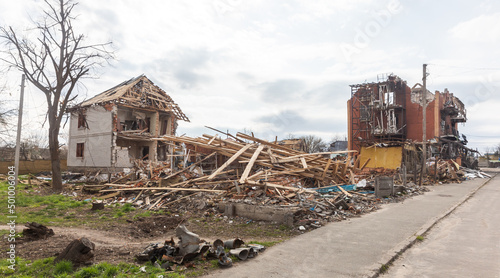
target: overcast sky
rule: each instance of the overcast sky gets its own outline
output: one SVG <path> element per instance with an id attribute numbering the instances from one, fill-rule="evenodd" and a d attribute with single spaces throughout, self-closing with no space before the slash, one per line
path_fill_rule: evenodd
<path id="1" fill-rule="evenodd" d="M 500 101 L 500 1 L 376 1 L 372 0 L 274 1 L 210 0 L 203 1 L 125 0 L 82 0 L 74 12 L 80 16 L 74 24 L 77 32 L 85 34 L 89 43 L 112 41 L 117 59 L 99 70 L 100 79 L 86 79 L 78 94 L 79 102 L 133 77 L 144 74 L 169 94 L 190 119 L 190 123 L 180 122 L 178 135 L 199 136 L 204 133 L 215 133 L 203 127 L 207 125 L 232 132 L 251 130 L 256 136 L 268 139 L 278 136 L 314 134 L 327 140 L 347 134 L 346 103 L 350 96 L 350 84 L 376 81 L 379 74 L 394 73 L 407 81 L 410 87 L 422 81 L 422 64 L 428 63 L 428 89 L 443 91 L 446 87 L 466 104 L 468 122 L 458 128 L 469 139 L 469 146 L 484 151 L 486 147 L 500 143 L 499 113 Z M 30 18 L 38 19 L 44 2 L 32 0 L 0 0 L 0 24 L 22 30 L 29 28 Z M 41 131 L 45 107 L 43 94 L 28 84 L 26 102 L 27 134 Z M 3 76 L 13 99 L 19 96 L 20 74 Z M 62 138 L 67 136 L 67 126 L 62 132 Z"/>

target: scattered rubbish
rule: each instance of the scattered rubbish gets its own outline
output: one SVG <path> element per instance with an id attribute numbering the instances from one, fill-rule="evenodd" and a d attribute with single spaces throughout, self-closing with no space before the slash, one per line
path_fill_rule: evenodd
<path id="1" fill-rule="evenodd" d="M 193 253 L 198 251 L 200 247 L 199 245 L 201 241 L 198 235 L 191 232 L 187 230 L 187 229 L 184 225 L 180 225 L 176 230 L 176 235 L 179 239 L 179 253 L 182 257 L 183 256 L 187 254 Z"/>
<path id="2" fill-rule="evenodd" d="M 54 234 L 53 230 L 41 224 L 34 222 L 28 222 L 24 225 L 27 227 L 23 229 L 23 240 L 28 241 L 32 241 L 41 239 L 45 239 L 54 235 Z"/>
<path id="3" fill-rule="evenodd" d="M 230 249 L 234 249 L 239 248 L 244 244 L 243 240 L 237 238 L 233 240 L 228 240 L 224 242 L 224 247 Z"/>
<path id="4" fill-rule="evenodd" d="M 227 267 L 232 266 L 232 259 L 229 257 L 227 255 L 225 251 L 223 246 L 217 246 L 215 253 L 218 259 L 218 264 L 221 266 Z"/>
<path id="5" fill-rule="evenodd" d="M 242 260 L 246 260 L 249 254 L 249 248 L 237 248 L 235 249 L 231 249 L 230 252 L 231 255 L 234 255 L 238 257 L 238 259 Z"/>

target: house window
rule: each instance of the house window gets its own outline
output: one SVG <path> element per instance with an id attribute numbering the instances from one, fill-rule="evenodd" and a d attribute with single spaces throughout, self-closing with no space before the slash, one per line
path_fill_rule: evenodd
<path id="1" fill-rule="evenodd" d="M 86 122 L 86 118 L 85 114 L 81 113 L 79 113 L 78 116 L 78 128 L 86 128 L 88 127 Z"/>
<path id="2" fill-rule="evenodd" d="M 167 120 L 163 120 L 161 123 L 161 130 L 160 135 L 165 135 L 167 132 L 168 121 Z"/>
<path id="3" fill-rule="evenodd" d="M 76 153 L 76 157 L 80 157 L 83 158 L 84 156 L 84 143 L 77 143 Z"/>

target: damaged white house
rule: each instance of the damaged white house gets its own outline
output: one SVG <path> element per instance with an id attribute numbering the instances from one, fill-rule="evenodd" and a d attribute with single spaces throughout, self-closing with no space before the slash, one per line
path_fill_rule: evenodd
<path id="1" fill-rule="evenodd" d="M 142 159 L 156 161 L 166 160 L 168 149 L 166 143 L 153 139 L 165 135 L 175 135 L 178 120 L 190 121 L 169 95 L 145 76 L 142 75 L 124 82 L 77 105 L 67 108 L 70 115 L 70 123 L 67 166 L 69 171 L 92 171 L 115 172 L 134 166 L 134 161 Z"/>

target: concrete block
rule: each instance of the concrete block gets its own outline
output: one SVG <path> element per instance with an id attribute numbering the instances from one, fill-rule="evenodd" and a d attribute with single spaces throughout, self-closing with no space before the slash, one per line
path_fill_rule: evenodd
<path id="1" fill-rule="evenodd" d="M 289 226 L 293 226 L 293 215 L 295 211 L 294 209 L 286 208 L 266 207 L 254 205 L 238 203 L 234 203 L 230 204 L 226 204 L 224 214 L 229 217 L 238 216 L 247 218 L 258 221 L 271 221 L 283 224 Z"/>
<path id="2" fill-rule="evenodd" d="M 392 177 L 380 176 L 375 178 L 375 194 L 377 198 L 380 198 L 394 195 L 394 181 Z"/>

